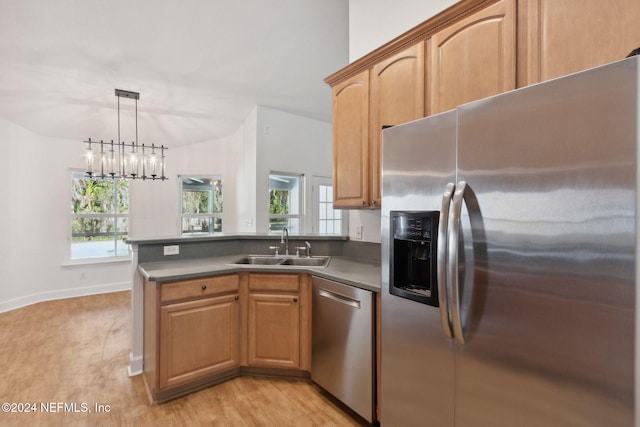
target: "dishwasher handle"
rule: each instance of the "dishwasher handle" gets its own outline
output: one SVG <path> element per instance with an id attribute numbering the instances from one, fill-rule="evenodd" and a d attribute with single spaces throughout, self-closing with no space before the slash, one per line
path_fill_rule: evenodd
<path id="1" fill-rule="evenodd" d="M 351 298 L 343 295 L 338 294 L 322 288 L 318 288 L 318 292 L 320 296 L 330 299 L 343 304 L 348 305 L 357 309 L 361 309 L 361 301 L 356 299 Z"/>

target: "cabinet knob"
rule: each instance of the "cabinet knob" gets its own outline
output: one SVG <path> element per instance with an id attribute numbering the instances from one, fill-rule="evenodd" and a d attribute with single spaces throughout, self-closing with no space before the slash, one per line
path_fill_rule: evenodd
<path id="1" fill-rule="evenodd" d="M 239 300 L 239 296 L 237 294 L 234 298 L 235 301 L 238 301 Z"/>
<path id="2" fill-rule="evenodd" d="M 294 297 L 293 300 L 294 303 L 297 303 L 298 302 L 298 298 L 296 297 Z"/>
<path id="3" fill-rule="evenodd" d="M 366 201 L 364 200 L 363 200 L 361 201 L 361 205 L 364 205 L 362 206 L 366 205 Z"/>
<path id="4" fill-rule="evenodd" d="M 207 285 L 202 285 L 201 289 L 203 290 L 203 291 L 207 289 Z"/>
<path id="5" fill-rule="evenodd" d="M 372 203 L 373 205 L 377 205 L 377 201 L 375 200 L 373 200 Z"/>

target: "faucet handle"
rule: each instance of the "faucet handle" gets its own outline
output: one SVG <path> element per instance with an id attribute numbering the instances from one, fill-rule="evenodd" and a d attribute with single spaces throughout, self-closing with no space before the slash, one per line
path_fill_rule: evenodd
<path id="1" fill-rule="evenodd" d="M 306 251 L 309 249 L 305 246 L 296 246 L 296 256 L 299 257 L 301 256 L 300 253 L 301 250 Z M 307 256 L 308 256 L 308 252 L 307 251 Z"/>
<path id="2" fill-rule="evenodd" d="M 278 256 L 279 254 L 279 247 L 277 246 L 269 246 L 269 250 L 275 250 L 274 256 Z"/>

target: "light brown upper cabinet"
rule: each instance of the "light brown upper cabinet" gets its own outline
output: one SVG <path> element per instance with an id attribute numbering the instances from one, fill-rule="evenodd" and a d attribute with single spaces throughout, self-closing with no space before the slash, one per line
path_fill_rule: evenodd
<path id="1" fill-rule="evenodd" d="M 369 70 L 365 70 L 333 87 L 333 165 L 334 187 L 334 207 L 338 208 L 351 207 L 364 207 L 369 204 L 370 197 L 368 181 L 369 177 Z"/>
<path id="2" fill-rule="evenodd" d="M 434 114 L 452 109 L 461 104 L 511 90 L 516 88 L 516 15 L 515 0 L 501 0 L 433 34 L 429 42 L 428 95 L 429 103 L 428 114 Z"/>
<path id="3" fill-rule="evenodd" d="M 381 194 L 381 131 L 383 126 L 391 126 L 404 123 L 424 117 L 424 84 L 425 80 L 424 63 L 424 42 L 420 42 L 374 65 L 371 71 L 370 94 L 370 169 L 369 178 L 371 197 L 369 208 L 380 208 Z"/>
<path id="4" fill-rule="evenodd" d="M 380 207 L 381 131 L 382 125 L 395 125 L 448 110 L 465 103 L 623 58 L 634 49 L 640 47 L 640 0 L 460 0 L 445 10 L 326 78 L 325 82 L 333 88 L 334 208 L 376 208 Z"/>
<path id="5" fill-rule="evenodd" d="M 527 77 L 523 84 L 532 84 L 607 63 L 624 58 L 634 49 L 640 47 L 640 0 L 520 0 L 520 6 L 526 14 L 527 38 L 523 46 L 528 50 Z"/>

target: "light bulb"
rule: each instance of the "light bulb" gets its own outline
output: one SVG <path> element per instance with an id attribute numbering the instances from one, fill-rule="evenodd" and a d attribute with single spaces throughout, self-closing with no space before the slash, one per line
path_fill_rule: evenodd
<path id="1" fill-rule="evenodd" d="M 128 159 L 130 175 L 135 178 L 135 177 L 138 173 L 138 157 L 136 152 L 135 149 L 134 143 L 132 143 L 132 146 L 131 151 L 128 156 Z"/>
<path id="2" fill-rule="evenodd" d="M 114 146 L 113 140 L 111 140 L 109 154 L 108 167 L 107 169 L 109 174 L 112 178 L 116 175 L 115 170 L 116 164 Z"/>
<path id="3" fill-rule="evenodd" d="M 149 156 L 149 170 L 151 177 L 155 178 L 157 175 L 156 168 L 157 170 L 157 156 L 154 150 L 152 152 Z"/>
<path id="4" fill-rule="evenodd" d="M 93 151 L 91 146 L 91 142 L 89 142 L 88 146 L 85 150 L 85 167 L 87 175 L 92 176 L 93 172 L 93 168 L 94 156 Z"/>
<path id="5" fill-rule="evenodd" d="M 101 139 L 100 144 L 100 177 L 103 178 L 105 177 L 105 170 L 108 170 L 108 163 L 109 159 L 108 155 L 109 154 L 104 151 L 104 143 Z"/>

